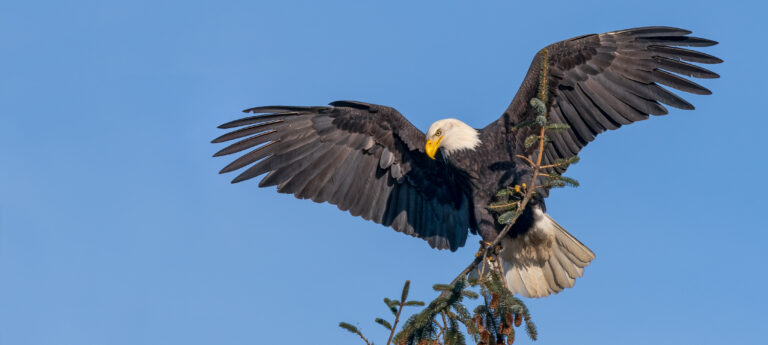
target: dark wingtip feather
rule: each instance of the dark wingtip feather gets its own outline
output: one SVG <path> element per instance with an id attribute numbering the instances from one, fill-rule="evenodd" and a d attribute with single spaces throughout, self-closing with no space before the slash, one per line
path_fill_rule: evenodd
<path id="1" fill-rule="evenodd" d="M 643 42 L 647 42 L 651 44 L 661 44 L 673 46 L 707 47 L 712 46 L 718 44 L 718 42 L 711 40 L 697 37 L 685 36 L 652 36 L 648 37 L 640 37 L 636 39 Z"/>
<path id="2" fill-rule="evenodd" d="M 680 28 L 665 26 L 650 26 L 646 27 L 641 27 L 622 30 L 613 33 L 627 33 L 639 37 L 655 35 L 687 35 L 692 33 L 692 31 Z"/>
<path id="3" fill-rule="evenodd" d="M 694 46 L 701 47 L 706 47 L 713 46 L 719 44 L 719 42 L 713 40 L 697 37 L 687 37 L 687 39 L 688 43 Z"/>
<path id="4" fill-rule="evenodd" d="M 219 171 L 219 174 L 222 174 L 237 170 L 250 163 L 243 164 L 242 161 L 242 157 L 232 162 L 223 168 Z"/>
<path id="5" fill-rule="evenodd" d="M 367 103 L 356 101 L 339 100 L 332 102 L 328 104 L 335 107 L 347 107 L 364 110 L 371 110 L 371 105 Z"/>
<path id="6" fill-rule="evenodd" d="M 686 101 L 684 106 L 677 106 L 678 109 L 685 110 L 695 110 L 695 106 L 692 104 Z"/>
<path id="7" fill-rule="evenodd" d="M 712 79 L 721 77 L 718 74 L 702 67 L 684 62 L 680 60 L 659 56 L 654 56 L 653 58 L 659 65 L 663 69 L 673 72 L 692 77 L 707 79 Z"/>
<path id="8" fill-rule="evenodd" d="M 229 140 L 227 138 L 228 133 L 223 135 L 222 135 L 216 138 L 211 141 L 212 144 L 225 142 L 225 141 Z M 219 128 L 221 128 L 220 126 Z"/>
<path id="9" fill-rule="evenodd" d="M 232 163 L 223 168 L 217 173 L 222 174 L 223 174 L 236 170 L 236 169 L 231 168 Z"/>
<path id="10" fill-rule="evenodd" d="M 234 184 L 239 183 L 248 179 L 243 177 L 243 174 L 242 174 L 240 175 L 239 175 L 230 182 L 232 184 Z"/>
<path id="11" fill-rule="evenodd" d="M 268 106 L 254 107 L 243 110 L 244 113 L 252 113 L 256 114 L 261 113 L 261 114 L 268 113 L 277 113 L 294 112 L 321 111 L 329 108 L 328 107 L 318 106 L 291 106 L 277 105 Z"/>
<path id="12" fill-rule="evenodd" d="M 228 154 L 230 154 L 225 151 L 227 149 L 222 149 L 215 153 L 214 153 L 212 157 L 218 157 L 223 156 Z"/>
<path id="13" fill-rule="evenodd" d="M 711 94 L 711 91 L 704 87 L 692 81 L 660 69 L 654 69 L 652 73 L 657 82 L 682 91 L 700 95 L 707 95 Z"/>
<path id="14" fill-rule="evenodd" d="M 246 122 L 254 119 L 258 117 L 254 116 L 251 116 L 253 117 L 248 117 L 231 121 L 220 125 L 216 128 L 223 129 L 227 129 L 241 126 L 243 122 Z"/>
<path id="15" fill-rule="evenodd" d="M 288 108 L 297 108 L 299 107 L 281 106 L 263 106 L 259 107 L 255 107 L 249 108 L 242 110 L 243 113 L 252 113 L 256 114 L 261 113 L 268 113 L 289 110 Z"/>

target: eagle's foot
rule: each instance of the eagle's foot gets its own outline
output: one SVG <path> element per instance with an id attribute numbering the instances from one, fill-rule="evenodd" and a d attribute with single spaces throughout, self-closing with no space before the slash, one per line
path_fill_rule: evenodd
<path id="1" fill-rule="evenodd" d="M 480 241 L 480 247 L 478 251 L 475 255 L 475 257 L 478 257 L 483 254 L 488 247 L 493 243 L 490 242 Z M 488 260 L 490 261 L 494 261 L 494 257 L 498 255 L 502 248 L 500 247 L 502 246 L 497 244 L 491 251 L 489 257 L 488 255 Z"/>
<path id="2" fill-rule="evenodd" d="M 480 247 L 475 255 L 475 257 L 478 257 L 483 254 L 487 247 L 491 245 L 491 242 L 481 241 L 480 242 Z"/>

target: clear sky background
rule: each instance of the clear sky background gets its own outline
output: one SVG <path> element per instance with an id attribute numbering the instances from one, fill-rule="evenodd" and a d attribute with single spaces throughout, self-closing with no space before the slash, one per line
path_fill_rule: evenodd
<path id="1" fill-rule="evenodd" d="M 548 1 L 542 6 L 530 1 L 133 1 L 0 1 L 0 345 L 169 344 L 361 344 L 360 340 L 335 326 L 340 320 L 355 323 L 381 345 L 386 333 L 372 319 L 389 315 L 380 298 L 397 296 L 404 280 L 411 279 L 413 297 L 428 300 L 434 297 L 430 285 L 451 280 L 468 262 L 476 250 L 476 237 L 456 253 L 433 251 L 425 243 L 323 205 L 258 188 L 255 181 L 230 186 L 230 176 L 216 174 L 230 160 L 210 158 L 220 147 L 208 142 L 223 132 L 216 125 L 242 116 L 241 108 L 271 104 L 323 105 L 338 99 L 353 99 L 394 106 L 422 130 L 439 118 L 457 117 L 478 128 L 497 118 L 514 95 L 535 52 L 549 43 L 579 35 L 649 25 L 680 26 L 722 44 L 705 50 L 726 60 L 711 68 L 723 78 L 700 81 L 715 92 L 712 96 L 685 96 L 698 110 L 678 111 L 603 135 L 581 152 L 582 161 L 568 171 L 583 187 L 555 191 L 547 203 L 551 214 L 598 255 L 574 288 L 541 300 L 527 300 L 540 331 L 540 344 L 765 344 L 768 229 L 765 223 L 766 115 L 766 6 L 755 1 Z M 531 343 L 520 334 L 519 344 Z"/>

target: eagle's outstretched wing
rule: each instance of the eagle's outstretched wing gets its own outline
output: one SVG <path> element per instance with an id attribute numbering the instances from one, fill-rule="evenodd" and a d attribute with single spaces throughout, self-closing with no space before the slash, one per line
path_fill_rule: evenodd
<path id="1" fill-rule="evenodd" d="M 470 224 L 469 199 L 464 193 L 465 179 L 440 161 L 429 159 L 424 152 L 425 135 L 393 108 L 357 102 L 339 101 L 325 107 L 270 106 L 247 109 L 245 112 L 260 114 L 223 124 L 220 128 L 240 128 L 214 139 L 214 144 L 239 139 L 213 156 L 219 156 L 248 151 L 221 170 L 222 174 L 249 166 L 234 179 L 233 184 L 267 173 L 258 186 L 263 187 L 276 185 L 279 192 L 293 194 L 298 198 L 335 204 L 340 209 L 407 234 L 424 239 L 433 247 L 454 250 L 464 245 Z"/>
<path id="2" fill-rule="evenodd" d="M 507 138 L 514 141 L 515 152 L 523 154 L 523 141 L 532 133 L 532 129 L 511 130 L 515 125 L 534 119 L 537 114 L 529 104 L 530 99 L 537 95 L 542 67 L 548 68 L 548 87 L 549 93 L 548 108 L 550 122 L 568 124 L 571 129 L 564 131 L 552 131 L 547 134 L 553 142 L 545 148 L 543 160 L 545 164 L 553 164 L 559 158 L 568 158 L 575 155 L 601 132 L 646 119 L 651 115 L 662 115 L 668 112 L 662 104 L 682 109 L 694 109 L 693 105 L 661 86 L 666 86 L 682 91 L 698 94 L 711 94 L 709 90 L 681 76 L 701 78 L 719 78 L 718 74 L 687 62 L 711 64 L 723 62 L 719 58 L 693 50 L 685 49 L 679 46 L 704 47 L 715 45 L 715 41 L 689 36 L 690 31 L 671 27 L 644 27 L 598 34 L 586 35 L 555 43 L 547 47 L 536 55 L 524 80 L 514 99 L 500 119 L 488 126 L 485 130 L 499 130 L 498 126 L 505 126 L 510 133 Z"/>

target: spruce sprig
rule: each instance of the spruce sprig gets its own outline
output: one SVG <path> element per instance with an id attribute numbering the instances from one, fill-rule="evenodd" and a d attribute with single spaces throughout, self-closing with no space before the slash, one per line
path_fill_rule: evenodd
<path id="1" fill-rule="evenodd" d="M 406 280 L 401 293 L 400 300 L 395 300 L 388 298 L 384 298 L 383 300 L 388 309 L 393 313 L 395 317 L 392 323 L 382 318 L 377 318 L 373 321 L 390 331 L 390 334 L 386 345 L 390 345 L 394 336 L 404 307 L 417 306 L 425 306 L 424 302 L 415 300 L 407 301 L 410 289 L 410 281 Z M 360 336 L 368 345 L 371 345 L 358 328 L 346 322 L 341 322 L 338 326 Z"/>

